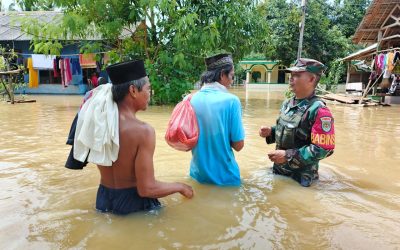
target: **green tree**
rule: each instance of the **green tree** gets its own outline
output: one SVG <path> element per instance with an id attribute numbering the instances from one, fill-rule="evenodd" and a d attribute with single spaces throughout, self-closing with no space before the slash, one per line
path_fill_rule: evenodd
<path id="1" fill-rule="evenodd" d="M 269 0 L 264 3 L 264 8 L 266 9 L 265 18 L 270 30 L 269 39 L 269 44 L 271 44 L 271 49 L 267 51 L 266 56 L 271 59 L 281 61 L 284 65 L 288 65 L 293 62 L 296 58 L 298 44 L 299 32 L 298 24 L 300 23 L 301 13 L 294 2 L 290 2 L 278 0 Z"/>
<path id="2" fill-rule="evenodd" d="M 337 83 L 340 78 L 337 74 L 343 74 L 342 66 L 339 66 L 336 61 L 355 50 L 356 46 L 351 43 L 350 37 L 355 31 L 365 12 L 370 0 L 337 0 L 333 2 L 317 0 L 307 0 L 304 36 L 302 52 L 302 57 L 306 57 L 313 58 L 325 63 L 328 67 L 326 81 L 333 81 L 332 84 Z M 267 22 L 267 28 L 264 29 L 270 32 L 266 34 L 265 43 L 269 49 L 265 54 L 267 58 L 279 61 L 283 64 L 288 66 L 296 60 L 299 38 L 299 25 L 301 18 L 301 14 L 300 1 L 294 0 L 287 1 L 275 0 L 268 0 L 260 5 L 259 9 L 262 9 Z M 263 51 L 255 50 L 259 53 Z"/>
<path id="3" fill-rule="evenodd" d="M 333 6 L 333 10 L 332 21 L 333 25 L 336 25 L 345 37 L 352 37 L 365 14 L 367 8 L 370 4 L 372 0 L 335 0 Z"/>
<path id="4" fill-rule="evenodd" d="M 17 55 L 14 50 L 15 49 L 5 48 L 0 45 L 0 93 L 7 94 L 9 100 L 14 104 L 14 90 L 26 86 L 23 80 L 23 76 L 22 72 L 23 68 L 22 66 L 18 66 L 15 62 Z"/>
<path id="5" fill-rule="evenodd" d="M 19 9 L 23 11 L 29 11 L 48 10 L 52 10 L 54 9 L 54 5 L 53 0 L 18 0 L 15 2 L 10 4 L 8 8 L 8 10 L 13 11 L 15 11 Z"/>
<path id="6" fill-rule="evenodd" d="M 309 0 L 307 3 L 304 36 L 302 56 L 313 58 L 328 63 L 337 59 L 348 53 L 350 46 L 350 40 L 343 35 L 340 29 L 333 21 L 332 13 L 334 7 L 325 1 L 315 0 Z M 299 25 L 301 18 L 301 10 L 299 5 L 299 1 L 291 1 L 269 0 L 263 4 L 267 10 L 265 17 L 269 26 L 271 33 L 269 39 L 273 49 L 267 52 L 267 56 L 272 59 L 281 61 L 283 64 L 288 65 L 296 60 L 299 38 Z"/>
<path id="7" fill-rule="evenodd" d="M 140 1 L 124 0 L 54 0 L 55 5 L 64 10 L 64 16 L 55 24 L 44 24 L 37 20 L 25 20 L 23 26 L 26 31 L 35 35 L 32 46 L 36 52 L 57 54 L 61 49 L 63 39 L 76 40 L 98 36 L 104 39 L 100 42 L 90 42 L 82 45 L 81 50 L 85 52 L 90 52 L 102 50 L 112 50 L 112 60 L 117 61 L 135 58 L 145 58 L 154 93 L 153 102 L 159 104 L 178 102 L 181 98 L 182 94 L 187 93 L 204 69 L 203 57 L 222 51 L 231 52 L 236 61 L 251 51 L 252 46 L 260 46 L 259 41 L 265 37 L 260 27 L 265 27 L 264 20 L 257 10 L 256 4 L 251 0 L 227 0 L 223 2 L 216 0 L 200 0 L 196 1 L 176 0 L 144 0 Z"/>
<path id="8" fill-rule="evenodd" d="M 344 36 L 339 28 L 333 24 L 329 16 L 332 7 L 324 1 L 314 0 L 309 0 L 307 7 L 307 14 L 305 27 L 303 53 L 302 56 L 306 57 L 310 57 L 323 62 L 329 66 L 331 62 L 346 55 L 349 51 L 350 41 Z"/>

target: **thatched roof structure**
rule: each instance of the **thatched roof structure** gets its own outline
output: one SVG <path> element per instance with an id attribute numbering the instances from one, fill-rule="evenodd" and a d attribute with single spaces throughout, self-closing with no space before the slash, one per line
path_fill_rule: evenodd
<path id="1" fill-rule="evenodd" d="M 353 38 L 353 42 L 357 44 L 361 44 L 370 45 L 374 43 L 378 43 L 380 48 L 400 47 L 400 0 L 373 0 L 366 12 L 365 16 L 359 25 Z"/>

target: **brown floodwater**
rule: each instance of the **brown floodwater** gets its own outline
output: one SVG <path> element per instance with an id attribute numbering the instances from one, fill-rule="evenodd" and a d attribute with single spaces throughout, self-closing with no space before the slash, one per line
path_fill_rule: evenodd
<path id="1" fill-rule="evenodd" d="M 335 154 L 320 163 L 320 181 L 309 188 L 303 188 L 293 180 L 272 174 L 267 152 L 274 149 L 274 145 L 267 145 L 258 135 L 258 129 L 262 124 L 274 124 L 283 98 L 283 93 L 275 92 L 235 89 L 231 91 L 241 98 L 246 136 L 244 150 L 235 154 L 240 166 L 243 183 L 240 187 L 221 187 L 199 184 L 188 177 L 190 153 L 175 151 L 164 142 L 164 134 L 172 107 L 151 107 L 145 112 L 138 113 L 140 118 L 155 127 L 157 135 L 155 158 L 155 172 L 157 179 L 165 181 L 181 181 L 192 185 L 195 191 L 195 198 L 188 200 L 177 194 L 160 199 L 164 207 L 157 211 L 138 213 L 123 217 L 97 212 L 94 207 L 99 175 L 97 168 L 90 163 L 84 170 L 70 170 L 63 167 L 71 146 L 65 145 L 70 125 L 80 105 L 82 96 L 31 96 L 38 102 L 12 105 L 0 102 L 0 249 L 212 249 L 400 249 L 400 106 L 363 108 L 331 103 L 329 106 L 335 118 L 336 144 Z"/>

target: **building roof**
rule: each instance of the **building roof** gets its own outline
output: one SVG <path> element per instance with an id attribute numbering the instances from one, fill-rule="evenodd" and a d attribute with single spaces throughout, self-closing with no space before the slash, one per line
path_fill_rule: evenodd
<path id="1" fill-rule="evenodd" d="M 277 61 L 267 59 L 251 58 L 243 58 L 243 60 L 239 61 L 239 64 L 244 64 L 261 65 L 270 64 L 274 65 L 280 63 Z"/>
<path id="2" fill-rule="evenodd" d="M 366 12 L 353 37 L 353 42 L 359 44 L 370 44 L 378 42 L 378 36 L 380 30 L 382 33 L 382 42 L 384 43 L 389 40 L 397 42 L 400 41 L 400 0 L 373 0 Z M 390 46 L 394 46 L 391 43 Z"/>
<path id="3" fill-rule="evenodd" d="M 32 36 L 23 32 L 21 28 L 20 18 L 24 18 L 27 17 L 36 19 L 42 21 L 46 23 L 55 22 L 59 22 L 63 14 L 62 12 L 52 11 L 38 11 L 20 12 L 16 12 L 0 12 L 0 41 L 27 41 L 31 40 Z"/>
<path id="4" fill-rule="evenodd" d="M 377 45 L 377 43 L 375 43 L 363 49 L 353 53 L 344 58 L 340 59 L 342 61 L 350 61 L 356 59 L 361 59 L 367 57 L 373 53 L 373 51 L 376 51 Z"/>
<path id="5" fill-rule="evenodd" d="M 29 41 L 32 39 L 32 35 L 26 33 L 21 30 L 21 18 L 30 18 L 35 19 L 41 21 L 45 23 L 53 23 L 62 22 L 63 12 L 57 11 L 21 11 L 19 12 L 11 11 L 9 12 L 0 12 L 0 41 Z M 135 27 L 131 27 L 123 30 L 119 38 L 124 38 L 131 35 L 135 32 Z M 81 40 L 102 40 L 101 34 L 98 36 L 94 36 L 88 37 L 84 39 L 78 39 Z M 60 40 L 64 40 L 64 38 L 57 38 Z M 70 38 L 72 39 L 67 40 L 78 40 Z"/>

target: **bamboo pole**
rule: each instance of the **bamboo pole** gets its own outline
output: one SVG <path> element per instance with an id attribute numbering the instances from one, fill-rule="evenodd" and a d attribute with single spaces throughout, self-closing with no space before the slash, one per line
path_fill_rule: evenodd
<path id="1" fill-rule="evenodd" d="M 15 100 L 14 98 L 13 83 L 12 75 L 10 75 L 8 81 L 9 79 L 9 91 L 11 104 L 14 104 Z"/>
<path id="2" fill-rule="evenodd" d="M 372 81 L 372 79 L 370 79 L 366 88 L 364 92 L 359 101 L 359 104 L 362 104 L 363 99 L 365 98 L 367 94 L 374 85 L 376 84 L 380 77 L 382 77 L 382 76 L 384 72 L 383 70 L 382 73 L 376 78 L 375 82 L 371 85 Z"/>

